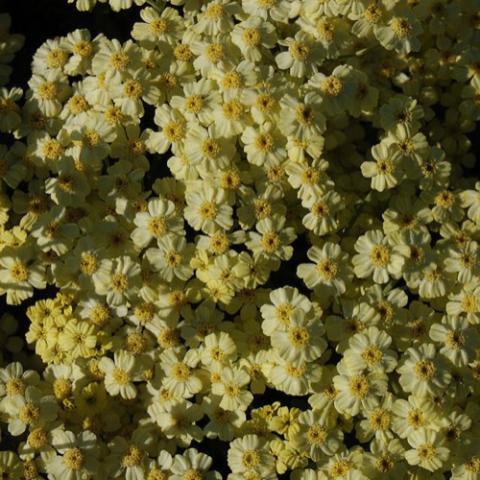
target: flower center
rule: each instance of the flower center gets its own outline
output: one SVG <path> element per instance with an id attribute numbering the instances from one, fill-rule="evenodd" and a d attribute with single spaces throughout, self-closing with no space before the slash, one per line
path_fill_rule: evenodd
<path id="1" fill-rule="evenodd" d="M 390 425 L 391 417 L 388 411 L 380 408 L 376 408 L 370 415 L 369 421 L 372 429 L 376 431 L 384 431 L 388 429 Z"/>
<path id="2" fill-rule="evenodd" d="M 152 217 L 149 221 L 148 225 L 148 229 L 151 234 L 156 237 L 159 237 L 163 235 L 167 232 L 167 225 L 166 221 L 164 217 Z"/>
<path id="3" fill-rule="evenodd" d="M 350 379 L 349 385 L 351 393 L 357 398 L 364 398 L 368 393 L 370 389 L 368 379 L 363 375 L 356 375 Z"/>
<path id="4" fill-rule="evenodd" d="M 327 438 L 327 431 L 324 426 L 318 425 L 311 425 L 307 432 L 307 439 L 311 445 L 312 444 L 316 445 L 319 444 L 323 444 Z"/>
<path id="5" fill-rule="evenodd" d="M 123 52 L 115 52 L 110 58 L 110 65 L 113 69 L 118 70 L 125 70 L 129 62 L 129 58 L 127 54 Z"/>
<path id="6" fill-rule="evenodd" d="M 264 250 L 268 253 L 272 253 L 276 251 L 279 247 L 280 245 L 280 240 L 278 236 L 275 232 L 267 232 L 262 236 L 261 243 L 261 244 Z"/>
<path id="7" fill-rule="evenodd" d="M 406 37 L 409 33 L 412 27 L 411 26 L 408 22 L 408 19 L 396 17 L 392 19 L 391 24 L 392 31 L 394 32 L 397 37 L 402 38 Z"/>
<path id="8" fill-rule="evenodd" d="M 54 100 L 57 96 L 57 86 L 52 82 L 50 82 L 46 81 L 39 86 L 38 90 L 38 94 L 42 100 Z"/>
<path id="9" fill-rule="evenodd" d="M 130 446 L 122 458 L 122 465 L 125 467 L 132 467 L 136 466 L 140 464 L 143 456 L 141 451 L 138 447 L 134 446 Z"/>
<path id="10" fill-rule="evenodd" d="M 330 281 L 336 276 L 338 269 L 337 263 L 334 260 L 326 259 L 321 261 L 316 265 L 316 269 L 321 278 L 325 281 Z"/>
<path id="11" fill-rule="evenodd" d="M 201 217 L 206 220 L 212 220 L 216 218 L 217 214 L 217 208 L 214 202 L 210 201 L 206 201 L 201 204 L 199 211 Z"/>
<path id="12" fill-rule="evenodd" d="M 203 106 L 203 100 L 201 96 L 197 95 L 192 95 L 188 97 L 187 97 L 185 101 L 185 108 L 190 112 L 195 113 L 199 113 L 201 110 Z"/>
<path id="13" fill-rule="evenodd" d="M 253 28 L 246 28 L 243 33 L 242 37 L 246 45 L 250 47 L 253 47 L 258 46 L 261 40 L 261 35 L 259 31 L 257 29 Z"/>
<path id="14" fill-rule="evenodd" d="M 447 335 L 446 342 L 447 346 L 452 349 L 455 350 L 459 350 L 464 346 L 465 342 L 465 338 L 460 332 L 454 331 L 450 331 Z"/>
<path id="15" fill-rule="evenodd" d="M 390 253 L 388 247 L 381 245 L 377 245 L 372 248 L 370 255 L 370 259 L 372 263 L 375 267 L 385 267 L 388 265 L 390 258 Z"/>
<path id="16" fill-rule="evenodd" d="M 24 423 L 28 425 L 34 423 L 40 419 L 40 408 L 36 406 L 31 402 L 27 402 L 20 410 L 19 415 L 19 419 Z"/>
<path id="17" fill-rule="evenodd" d="M 15 282 L 26 282 L 28 279 L 28 271 L 27 267 L 24 262 L 18 261 L 11 266 L 10 271 L 11 276 Z"/>
<path id="18" fill-rule="evenodd" d="M 417 447 L 417 453 L 420 459 L 423 460 L 430 460 L 434 457 L 436 453 L 436 449 L 434 445 L 430 443 L 426 443 Z"/>
<path id="19" fill-rule="evenodd" d="M 220 151 L 220 147 L 217 141 L 213 139 L 206 139 L 202 144 L 201 148 L 204 155 L 212 159 L 217 157 Z"/>
<path id="20" fill-rule="evenodd" d="M 81 451 L 77 448 L 71 448 L 66 450 L 63 457 L 63 461 L 67 467 L 71 470 L 79 470 L 82 466 L 84 462 L 84 457 Z"/>
<path id="21" fill-rule="evenodd" d="M 304 346 L 308 344 L 310 339 L 310 335 L 308 331 L 305 327 L 295 327 L 290 329 L 288 333 L 288 337 L 292 345 L 298 348 Z"/>
<path id="22" fill-rule="evenodd" d="M 39 427 L 31 431 L 28 437 L 27 442 L 34 450 L 39 450 L 45 446 L 48 442 L 48 438 L 47 434 L 43 428 Z"/>
<path id="23" fill-rule="evenodd" d="M 150 28 L 152 33 L 156 35 L 160 35 L 166 32 L 167 30 L 168 25 L 165 19 L 159 18 L 161 19 L 156 19 L 150 23 Z"/>
<path id="24" fill-rule="evenodd" d="M 377 365 L 381 360 L 383 356 L 381 350 L 377 347 L 373 345 L 368 347 L 363 351 L 361 355 L 363 359 L 367 364 L 371 366 L 373 365 Z"/>
<path id="25" fill-rule="evenodd" d="M 248 450 L 243 453 L 242 458 L 242 464 L 248 469 L 252 469 L 256 467 L 260 462 L 260 457 L 258 453 L 256 451 L 252 450 Z"/>
<path id="26" fill-rule="evenodd" d="M 423 380 L 430 380 L 434 375 L 436 370 L 435 366 L 431 360 L 421 360 L 416 363 L 415 368 L 415 372 L 417 376 L 418 377 Z"/>
<path id="27" fill-rule="evenodd" d="M 321 91 L 325 94 L 331 96 L 336 97 L 341 93 L 343 89 L 343 85 L 340 79 L 334 76 L 330 76 L 325 78 L 322 82 L 320 86 Z"/>
<path id="28" fill-rule="evenodd" d="M 128 372 L 120 368 L 116 367 L 115 367 L 112 372 L 112 376 L 116 384 L 121 385 L 125 385 L 129 383 L 130 379 Z"/>

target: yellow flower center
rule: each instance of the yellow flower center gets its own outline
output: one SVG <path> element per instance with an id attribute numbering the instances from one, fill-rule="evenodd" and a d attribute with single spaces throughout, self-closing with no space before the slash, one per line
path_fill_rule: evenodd
<path id="1" fill-rule="evenodd" d="M 307 59 L 310 51 L 310 47 L 306 44 L 301 42 L 295 41 L 290 44 L 289 48 L 289 52 L 290 54 L 293 58 L 294 59 L 298 61 L 303 62 Z"/>
<path id="2" fill-rule="evenodd" d="M 58 92 L 57 87 L 55 83 L 46 81 L 41 84 L 38 89 L 38 94 L 42 100 L 53 100 L 57 98 Z"/>
<path id="3" fill-rule="evenodd" d="M 90 147 L 93 147 L 99 144 L 101 139 L 99 134 L 94 130 L 89 129 L 85 132 L 83 137 L 84 141 L 85 144 Z"/>
<path id="4" fill-rule="evenodd" d="M 262 8 L 264 9 L 268 9 L 272 7 L 276 2 L 276 0 L 256 0 L 257 5 Z"/>
<path id="5" fill-rule="evenodd" d="M 240 393 L 240 389 L 238 385 L 234 383 L 225 383 L 224 386 L 225 393 L 227 396 L 234 397 L 238 397 L 238 396 Z"/>
<path id="6" fill-rule="evenodd" d="M 181 262 L 182 258 L 180 254 L 175 250 L 171 250 L 167 252 L 165 252 L 164 257 L 165 261 L 168 266 L 173 268 L 178 266 Z"/>
<path id="7" fill-rule="evenodd" d="M 123 71 L 121 70 L 125 70 L 129 63 L 129 59 L 128 55 L 124 52 L 117 52 L 113 54 L 112 54 L 110 58 L 110 65 L 113 69 Z"/>
<path id="8" fill-rule="evenodd" d="M 180 44 L 175 47 L 174 51 L 174 55 L 177 60 L 183 61 L 187 62 L 191 60 L 193 55 L 191 51 L 189 46 L 186 44 Z"/>
<path id="9" fill-rule="evenodd" d="M 93 46 L 91 42 L 86 40 L 82 40 L 78 42 L 73 46 L 73 53 L 82 57 L 88 57 L 92 54 L 93 50 Z"/>
<path id="10" fill-rule="evenodd" d="M 185 382 L 189 378 L 190 374 L 190 369 L 186 364 L 182 362 L 177 362 L 172 368 L 172 374 L 175 379 L 181 382 Z"/>
<path id="11" fill-rule="evenodd" d="M 183 123 L 178 121 L 170 121 L 164 128 L 164 132 L 167 138 L 171 142 L 175 142 L 179 141 L 184 138 L 185 130 Z"/>
<path id="12" fill-rule="evenodd" d="M 210 201 L 205 201 L 200 205 L 199 212 L 200 215 L 203 219 L 208 220 L 212 220 L 216 218 L 217 214 L 217 208 L 214 202 Z"/>
<path id="13" fill-rule="evenodd" d="M 303 125 L 309 125 L 313 122 L 314 118 L 314 116 L 313 112 L 309 106 L 307 105 L 301 104 L 297 106 L 295 114 L 295 119 L 296 117 L 297 122 Z"/>
<path id="14" fill-rule="evenodd" d="M 313 425 L 309 427 L 309 428 L 306 435 L 309 443 L 315 445 L 322 444 L 326 441 L 327 437 L 327 432 L 326 428 L 320 425 Z"/>
<path id="15" fill-rule="evenodd" d="M 129 383 L 130 379 L 129 373 L 122 369 L 118 367 L 115 367 L 112 372 L 112 376 L 116 384 L 121 385 L 125 385 Z"/>
<path id="16" fill-rule="evenodd" d="M 418 428 L 424 425 L 425 421 L 425 417 L 423 412 L 419 409 L 413 409 L 408 412 L 407 419 L 407 421 L 409 425 L 415 428 Z"/>
<path id="17" fill-rule="evenodd" d="M 378 4 L 374 3 L 368 5 L 363 14 L 365 19 L 370 23 L 373 24 L 377 24 L 380 20 L 382 16 L 382 11 Z"/>
<path id="18" fill-rule="evenodd" d="M 126 452 L 123 456 L 121 462 L 124 467 L 133 467 L 138 465 L 142 462 L 143 455 L 141 451 L 138 447 L 132 445 L 128 448 Z"/>
<path id="19" fill-rule="evenodd" d="M 43 428 L 39 427 L 31 431 L 28 437 L 27 442 L 29 446 L 36 450 L 39 450 L 45 446 L 48 442 L 48 438 L 47 434 Z"/>
<path id="20" fill-rule="evenodd" d="M 274 143 L 273 137 L 269 134 L 267 133 L 263 133 L 265 134 L 260 134 L 256 137 L 255 141 L 255 145 L 260 151 L 267 152 L 272 150 Z"/>
<path id="21" fill-rule="evenodd" d="M 272 207 L 269 201 L 265 199 L 255 199 L 253 203 L 254 210 L 255 216 L 258 220 L 266 218 L 270 216 L 272 212 Z"/>
<path id="22" fill-rule="evenodd" d="M 116 125 L 121 123 L 123 121 L 124 117 L 123 113 L 122 113 L 120 108 L 116 106 L 109 106 L 104 113 L 105 118 L 108 123 Z"/>
<path id="23" fill-rule="evenodd" d="M 118 273 L 115 273 L 112 275 L 111 282 L 112 289 L 120 293 L 126 291 L 128 287 L 128 277 L 124 274 Z"/>
<path id="24" fill-rule="evenodd" d="M 6 388 L 6 392 L 8 396 L 17 395 L 23 395 L 25 391 L 26 387 L 25 383 L 21 379 L 17 378 L 12 378 L 7 381 L 5 386 Z"/>
<path id="25" fill-rule="evenodd" d="M 361 355 L 363 359 L 367 364 L 368 365 L 372 366 L 373 365 L 377 365 L 381 360 L 383 356 L 383 355 L 380 349 L 376 346 L 373 345 L 368 347 L 363 351 Z"/>
<path id="26" fill-rule="evenodd" d="M 234 190 L 236 190 L 240 187 L 241 183 L 240 178 L 236 170 L 227 170 L 222 176 L 220 182 L 221 187 L 225 189 Z"/>
<path id="27" fill-rule="evenodd" d="M 167 223 L 164 217 L 152 217 L 149 221 L 148 226 L 148 230 L 153 236 L 158 237 L 162 236 L 163 235 L 167 232 Z"/>
<path id="28" fill-rule="evenodd" d="M 327 76 L 321 83 L 320 88 L 323 93 L 330 96 L 335 97 L 341 93 L 343 89 L 343 85 L 340 79 L 334 76 Z"/>
<path id="29" fill-rule="evenodd" d="M 223 5 L 215 3 L 211 3 L 207 8 L 204 14 L 206 17 L 212 20 L 217 20 L 221 18 L 224 14 L 224 10 Z"/>
<path id="30" fill-rule="evenodd" d="M 275 310 L 276 318 L 283 324 L 288 324 L 290 321 L 290 317 L 293 311 L 293 307 L 292 305 L 287 303 L 283 303 L 276 306 Z"/>
<path id="31" fill-rule="evenodd" d="M 166 472 L 156 468 L 152 469 L 147 476 L 147 480 L 168 480 L 168 475 Z"/>
<path id="32" fill-rule="evenodd" d="M 71 470 L 79 470 L 82 466 L 84 462 L 84 457 L 80 449 L 76 448 L 71 448 L 66 450 L 63 456 L 63 461 L 66 466 Z"/>
<path id="33" fill-rule="evenodd" d="M 370 259 L 372 263 L 375 267 L 380 267 L 384 268 L 388 265 L 390 258 L 390 252 L 387 246 L 381 245 L 375 245 L 372 249 L 370 255 Z"/>
<path id="34" fill-rule="evenodd" d="M 388 429 L 390 425 L 391 417 L 389 412 L 381 408 L 375 408 L 369 417 L 369 421 L 371 428 L 375 431 L 384 431 Z"/>
<path id="35" fill-rule="evenodd" d="M 53 69 L 54 68 L 62 68 L 66 63 L 68 59 L 68 54 L 66 51 L 59 49 L 54 49 L 48 53 L 46 62 L 48 67 Z"/>
<path id="36" fill-rule="evenodd" d="M 258 46 L 261 40 L 261 35 L 259 31 L 257 29 L 253 28 L 247 28 L 243 31 L 242 38 L 243 40 L 246 45 L 250 47 L 253 47 Z"/>
<path id="37" fill-rule="evenodd" d="M 20 410 L 19 415 L 19 419 L 24 423 L 28 425 L 32 424 L 40 419 L 40 408 L 36 406 L 31 402 L 27 402 Z"/>
<path id="38" fill-rule="evenodd" d="M 308 331 L 305 327 L 294 327 L 289 330 L 288 335 L 289 340 L 292 345 L 297 348 L 303 347 L 309 343 L 310 339 L 310 335 Z"/>
<path id="39" fill-rule="evenodd" d="M 416 450 L 419 458 L 423 461 L 427 460 L 427 461 L 432 459 L 435 457 L 436 453 L 436 449 L 434 445 L 430 443 L 426 443 L 419 446 L 418 446 Z"/>
<path id="40" fill-rule="evenodd" d="M 216 140 L 212 139 L 207 139 L 202 143 L 201 147 L 202 153 L 209 158 L 213 159 L 217 157 L 220 151 L 220 146 L 218 142 Z"/>
<path id="41" fill-rule="evenodd" d="M 182 479 L 180 480 L 203 480 L 204 476 L 202 472 L 198 470 L 194 469 L 189 469 L 182 475 Z"/>
<path id="42" fill-rule="evenodd" d="M 268 112 L 273 110 L 276 104 L 276 101 L 274 97 L 268 94 L 261 94 L 256 97 L 255 104 L 258 109 L 263 113 Z"/>
<path id="43" fill-rule="evenodd" d="M 430 380 L 434 376 L 436 369 L 434 363 L 430 360 L 421 360 L 416 363 L 415 368 L 415 373 L 417 377 L 423 380 Z"/>
<path id="44" fill-rule="evenodd" d="M 260 458 L 259 453 L 253 450 L 248 450 L 243 453 L 242 458 L 242 462 L 243 466 L 247 469 L 252 469 L 259 465 L 260 461 Z"/>
<path id="45" fill-rule="evenodd" d="M 49 139 L 45 141 L 42 147 L 42 152 L 45 157 L 49 160 L 54 160 L 58 159 L 63 152 L 63 149 L 61 145 L 57 140 L 53 139 Z"/>
<path id="46" fill-rule="evenodd" d="M 385 175 L 392 174 L 394 170 L 394 165 L 392 161 L 390 160 L 386 160 L 382 159 L 377 162 L 377 170 L 379 174 Z"/>
<path id="47" fill-rule="evenodd" d="M 53 383 L 53 391 L 55 396 L 58 400 L 62 400 L 66 398 L 71 395 L 72 389 L 72 385 L 70 381 L 64 378 L 57 378 Z"/>
<path id="48" fill-rule="evenodd" d="M 445 191 L 436 195 L 435 200 L 435 204 L 439 207 L 443 208 L 444 209 L 449 209 L 454 205 L 455 199 L 453 192 Z"/>
<path id="49" fill-rule="evenodd" d="M 334 38 L 335 28 L 334 24 L 330 21 L 325 19 L 322 19 L 317 22 L 317 30 L 319 37 L 323 42 L 327 43 L 331 43 Z"/>
<path id="50" fill-rule="evenodd" d="M 329 206 L 324 202 L 319 201 L 319 202 L 314 203 L 311 208 L 311 210 L 312 214 L 319 218 L 324 217 L 328 217 L 330 210 Z"/>
<path id="51" fill-rule="evenodd" d="M 87 110 L 88 110 L 88 104 L 84 97 L 78 94 L 71 97 L 68 102 L 67 105 L 71 113 L 76 114 L 78 114 Z"/>
<path id="52" fill-rule="evenodd" d="M 136 157 L 137 156 L 143 155 L 145 153 L 146 149 L 144 142 L 139 139 L 133 139 L 129 141 L 128 147 L 130 154 Z"/>
<path id="53" fill-rule="evenodd" d="M 329 470 L 330 475 L 334 478 L 342 478 L 346 476 L 351 469 L 352 468 L 351 463 L 344 459 L 341 459 L 334 462 Z"/>
<path id="54" fill-rule="evenodd" d="M 330 281 L 336 276 L 338 269 L 337 263 L 334 260 L 326 259 L 321 261 L 316 265 L 316 269 L 320 277 L 325 281 Z"/>
<path id="55" fill-rule="evenodd" d="M 272 253 L 276 251 L 277 251 L 281 244 L 280 239 L 276 232 L 268 232 L 264 233 L 261 240 L 261 244 L 264 251 L 268 253 Z"/>
<path id="56" fill-rule="evenodd" d="M 206 55 L 209 61 L 213 63 L 217 63 L 223 58 L 224 54 L 223 48 L 222 44 L 218 43 L 213 43 L 208 46 L 206 51 Z"/>
<path id="57" fill-rule="evenodd" d="M 110 317 L 110 313 L 109 308 L 103 305 L 95 305 L 92 309 L 90 313 L 90 319 L 95 325 L 100 326 L 104 325 L 109 318 Z"/>
<path id="58" fill-rule="evenodd" d="M 198 114 L 200 112 L 203 106 L 203 100 L 201 96 L 197 95 L 191 95 L 185 99 L 185 107 L 187 111 Z"/>
<path id="59" fill-rule="evenodd" d="M 465 338 L 460 332 L 454 331 L 449 331 L 445 340 L 446 344 L 450 349 L 455 350 L 459 350 L 464 346 L 465 342 Z"/>
<path id="60" fill-rule="evenodd" d="M 285 366 L 286 373 L 290 376 L 294 378 L 300 378 L 305 374 L 306 368 L 305 366 L 299 366 L 289 363 L 288 362 Z"/>
<path id="61" fill-rule="evenodd" d="M 157 338 L 158 343 L 164 348 L 169 348 L 174 346 L 178 344 L 180 339 L 179 333 L 176 329 L 170 328 L 163 328 L 160 332 Z"/>
<path id="62" fill-rule="evenodd" d="M 142 96 L 143 92 L 143 88 L 142 84 L 138 81 L 137 80 L 129 79 L 124 83 L 123 88 L 124 93 L 126 97 L 133 98 L 137 99 Z"/>
<path id="63" fill-rule="evenodd" d="M 224 232 L 218 231 L 213 234 L 210 240 L 209 244 L 209 248 L 214 254 L 218 255 L 224 253 L 229 249 L 230 243 L 227 236 Z"/>
<path id="64" fill-rule="evenodd" d="M 409 33 L 412 27 L 411 26 L 406 18 L 394 17 L 391 22 L 391 26 L 392 30 L 397 37 L 401 38 L 405 38 Z"/>
<path id="65" fill-rule="evenodd" d="M 357 398 L 364 398 L 368 393 L 370 389 L 369 383 L 367 377 L 363 375 L 356 375 L 351 378 L 349 382 L 349 387 L 352 394 L 354 396 Z"/>
<path id="66" fill-rule="evenodd" d="M 375 464 L 378 471 L 385 473 L 389 472 L 393 467 L 394 466 L 394 462 L 388 454 L 384 454 L 379 458 L 377 459 Z"/>
<path id="67" fill-rule="evenodd" d="M 150 23 L 150 28 L 151 32 L 155 35 L 160 35 L 166 32 L 168 27 L 168 25 L 165 19 L 161 18 L 157 19 L 156 19 Z"/>
<path id="68" fill-rule="evenodd" d="M 227 119 L 232 120 L 236 120 L 240 118 L 243 114 L 244 112 L 244 108 L 242 104 L 237 100 L 236 101 L 235 99 L 228 102 L 224 103 L 222 108 L 224 114 Z"/>
<path id="69" fill-rule="evenodd" d="M 10 272 L 11 276 L 15 282 L 26 282 L 28 279 L 28 271 L 27 267 L 23 262 L 19 261 L 18 261 L 12 265 L 10 269 Z"/>

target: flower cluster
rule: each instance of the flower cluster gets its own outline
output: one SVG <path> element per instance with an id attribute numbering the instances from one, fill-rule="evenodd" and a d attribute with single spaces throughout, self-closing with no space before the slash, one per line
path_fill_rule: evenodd
<path id="1" fill-rule="evenodd" d="M 82 29 L 45 41 L 33 56 L 31 78 L 24 90 L 15 87 L 0 89 L 0 205 L 0 294 L 9 306 L 24 306 L 28 322 L 22 335 L 20 321 L 8 313 L 1 319 L 0 333 L 4 350 L 0 372 L 0 423 L 10 449 L 0 452 L 1 478 L 25 479 L 230 480 L 273 480 L 285 475 L 293 480 L 433 479 L 480 480 L 480 184 L 473 175 L 476 159 L 472 146 L 480 118 L 480 5 L 478 0 L 269 0 L 152 1 L 109 0 L 113 10 L 145 4 L 125 43 Z M 221 446 L 230 473 L 223 471 L 209 441 Z M 96 0 L 75 0 L 79 10 L 92 9 Z"/>

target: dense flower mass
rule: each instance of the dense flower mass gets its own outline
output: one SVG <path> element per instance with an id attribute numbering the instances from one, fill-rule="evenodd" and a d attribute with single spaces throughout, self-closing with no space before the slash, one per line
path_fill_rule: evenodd
<path id="1" fill-rule="evenodd" d="M 129 8 L 138 13 L 127 42 L 79 28 L 65 36 L 46 40 L 34 54 L 29 85 L 7 87 L 13 55 L 22 45 L 22 38 L 9 32 L 10 16 L 0 14 L 0 295 L 8 307 L 0 322 L 0 421 L 3 445 L 0 454 L 1 479 L 253 480 L 480 479 L 480 182 L 476 177 L 480 99 L 480 4 L 479 0 L 100 0 L 116 11 Z M 67 0 L 81 11 L 92 10 L 98 0 Z M 25 327 L 19 313 L 23 308 L 29 321 Z"/>

